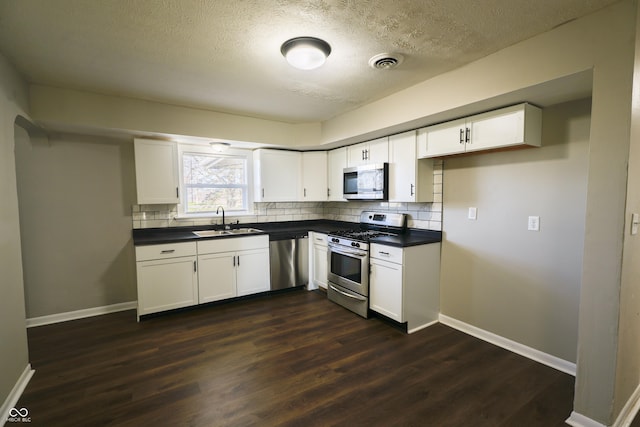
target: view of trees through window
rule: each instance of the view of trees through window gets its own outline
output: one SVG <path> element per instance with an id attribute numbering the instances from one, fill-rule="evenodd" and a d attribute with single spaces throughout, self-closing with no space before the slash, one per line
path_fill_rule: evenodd
<path id="1" fill-rule="evenodd" d="M 185 208 L 186 213 L 194 213 L 215 212 L 218 206 L 223 206 L 225 210 L 246 210 L 247 200 L 247 182 L 246 159 L 239 157 L 218 156 L 209 154 L 183 153 L 182 159 L 184 186 L 186 199 Z"/>

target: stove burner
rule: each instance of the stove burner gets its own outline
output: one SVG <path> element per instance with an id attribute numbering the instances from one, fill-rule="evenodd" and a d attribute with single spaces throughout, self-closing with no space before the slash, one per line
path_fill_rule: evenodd
<path id="1" fill-rule="evenodd" d="M 330 233 L 333 236 L 342 237 L 356 240 L 367 241 L 372 238 L 386 236 L 396 236 L 396 234 L 374 230 L 362 230 L 359 229 L 355 230 L 343 230 Z"/>

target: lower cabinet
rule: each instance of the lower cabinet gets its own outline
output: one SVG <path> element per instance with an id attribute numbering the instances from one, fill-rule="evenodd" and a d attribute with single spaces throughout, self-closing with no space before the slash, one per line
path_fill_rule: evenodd
<path id="1" fill-rule="evenodd" d="M 269 241 L 267 235 L 205 240 L 194 242 L 140 246 L 136 247 L 138 302 L 138 318 L 142 315 L 267 291 L 270 289 Z"/>
<path id="2" fill-rule="evenodd" d="M 370 308 L 375 311 L 401 323 L 405 322 L 403 308 L 403 287 L 402 264 L 398 264 L 377 259 L 370 258 Z"/>
<path id="3" fill-rule="evenodd" d="M 267 235 L 261 236 L 243 237 L 230 239 L 208 240 L 198 242 L 198 264 L 199 302 L 204 303 L 239 296 L 247 295 L 270 290 L 269 242 Z"/>
<path id="4" fill-rule="evenodd" d="M 328 263 L 328 258 L 327 235 L 323 233 L 314 232 L 310 233 L 310 265 L 311 279 L 309 289 L 315 289 L 319 288 L 327 289 Z"/>
<path id="5" fill-rule="evenodd" d="M 138 316 L 178 308 L 194 305 L 198 303 L 198 289 L 196 251 L 196 243 L 180 243 L 159 245 L 136 247 L 138 302 Z"/>
<path id="6" fill-rule="evenodd" d="M 396 321 L 407 325 L 407 332 L 412 333 L 438 321 L 439 309 L 439 296 L 440 242 L 402 248 L 389 246 L 375 243 L 370 245 L 370 309 Z"/>

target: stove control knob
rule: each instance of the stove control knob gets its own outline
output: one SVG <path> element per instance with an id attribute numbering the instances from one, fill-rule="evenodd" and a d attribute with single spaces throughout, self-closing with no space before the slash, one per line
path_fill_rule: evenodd
<path id="1" fill-rule="evenodd" d="M 358 247 L 359 249 L 360 245 L 360 244 L 356 242 L 352 242 L 351 245 L 351 246 L 356 247 Z"/>
<path id="2" fill-rule="evenodd" d="M 332 242 L 337 243 L 339 242 L 339 239 L 337 238 L 332 238 Z"/>

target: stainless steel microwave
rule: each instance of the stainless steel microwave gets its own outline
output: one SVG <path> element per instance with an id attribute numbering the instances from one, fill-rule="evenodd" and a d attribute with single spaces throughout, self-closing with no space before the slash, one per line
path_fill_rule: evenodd
<path id="1" fill-rule="evenodd" d="M 343 195 L 345 199 L 352 200 L 388 200 L 389 172 L 389 167 L 388 163 L 380 163 L 374 164 L 362 165 L 343 169 Z"/>

